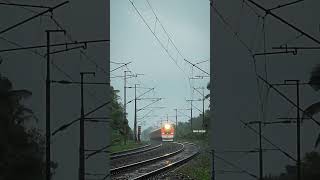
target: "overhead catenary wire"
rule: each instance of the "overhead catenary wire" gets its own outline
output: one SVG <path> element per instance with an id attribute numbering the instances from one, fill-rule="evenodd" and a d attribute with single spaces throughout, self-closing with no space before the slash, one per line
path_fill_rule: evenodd
<path id="1" fill-rule="evenodd" d="M 212 5 L 212 7 L 214 11 L 217 15 L 217 16 L 225 26 L 224 26 L 227 30 L 233 34 L 233 35 L 240 43 L 246 50 L 251 58 L 252 58 L 253 62 L 254 70 L 255 75 L 257 75 L 258 74 L 256 60 L 253 54 L 254 52 L 255 51 L 248 46 L 245 41 L 241 39 L 238 32 L 236 32 L 232 26 L 226 19 L 223 15 L 215 6 L 216 5 Z M 261 106 L 262 99 L 260 86 L 259 79 L 256 77 L 255 77 L 256 79 L 258 94 L 259 103 L 258 106 Z M 257 16 L 259 17 L 258 14 Z"/>
<path id="2" fill-rule="evenodd" d="M 64 130 L 75 123 L 79 121 L 80 121 L 81 118 L 77 118 L 61 126 L 55 130 L 53 131 L 52 136 L 56 135 L 57 133 L 62 131 Z M 85 117 L 93 113 L 109 104 L 111 101 L 107 102 L 106 102 L 90 111 L 85 114 Z"/>
<path id="3" fill-rule="evenodd" d="M 74 81 L 74 79 L 67 73 L 61 68 L 51 61 L 51 64 L 59 71 L 66 76 L 69 80 Z M 25 48 L 23 46 L 15 42 L 14 42 L 2 37 L 0 37 L 1 39 L 6 41 L 11 44 L 21 48 Z M 28 49 L 26 49 L 33 53 L 43 58 L 45 58 L 45 56 L 40 53 L 36 50 L 32 48 Z M 51 18 L 55 23 L 58 28 L 63 29 L 61 25 L 58 22 L 52 15 Z M 97 96 L 92 93 L 93 92 L 87 91 L 89 94 L 91 96 L 100 101 L 100 98 L 96 97 Z M 77 43 L 82 43 L 80 42 L 75 42 L 72 38 L 67 32 L 66 34 L 71 41 L 74 41 L 75 45 Z M 20 7 L 33 13 L 38 13 L 34 11 L 24 7 Z M 8 2 L 8 3 L 12 3 L 10 1 L 6 0 L 4 0 Z M 37 46 L 39 47 L 35 47 L 35 48 L 39 48 L 43 46 Z M 88 42 L 90 42 L 89 40 Z M 94 42 L 93 40 L 92 42 Z M 45 47 L 44 45 L 43 47 Z"/>
<path id="4" fill-rule="evenodd" d="M 275 144 L 270 140 L 264 136 L 262 134 L 262 138 L 267 142 L 279 150 L 279 151 L 292 160 L 296 162 L 297 160 L 292 156 L 277 145 Z M 247 127 L 256 134 L 259 135 L 259 132 L 248 124 L 246 123 L 242 120 L 240 120 L 241 123 Z"/>
<path id="5" fill-rule="evenodd" d="M 223 16 L 215 6 L 213 6 L 213 8 L 221 21 L 225 24 L 226 27 L 228 27 L 228 30 L 231 31 L 234 36 L 243 46 L 248 51 L 249 55 L 253 58 L 254 62 L 255 71 L 257 82 L 258 87 L 260 86 L 259 83 L 258 73 L 256 67 L 256 61 L 253 55 L 253 50 L 249 48 L 249 47 L 240 37 L 237 32 L 234 31 L 232 27 L 226 20 Z M 275 144 L 270 140 L 264 136 L 262 136 L 264 140 L 271 144 L 286 156 L 296 162 L 296 159 L 288 153 L 281 148 Z M 258 134 L 258 132 L 253 128 L 245 123 L 244 121 L 240 120 L 241 124 L 242 123 L 255 133 Z M 262 98 L 259 94 L 259 98 L 262 103 Z M 259 15 L 258 17 L 260 17 Z"/>
<path id="6" fill-rule="evenodd" d="M 88 55 L 85 51 L 81 50 L 80 51 L 80 52 L 86 59 L 87 60 L 96 66 L 97 70 L 98 69 L 105 74 L 107 74 L 107 70 L 106 70 L 98 64 L 97 64 L 95 60 L 93 60 L 93 58 Z M 58 28 L 63 29 L 64 29 L 62 25 L 59 22 L 54 16 L 51 16 L 51 20 L 55 23 Z M 71 33 L 70 35 L 67 31 L 66 34 L 66 36 L 69 40 L 74 41 L 74 40 L 71 35 Z"/>
<path id="7" fill-rule="evenodd" d="M 176 65 L 182 72 L 185 76 L 185 77 L 187 81 L 187 76 L 184 70 L 178 65 L 177 61 L 162 42 L 161 41 L 154 31 L 152 29 L 143 16 L 132 0 L 128 0 L 131 4 L 139 16 L 142 20 L 143 22 L 147 27 L 156 39 L 157 41 L 165 51 L 169 57 Z M 165 32 L 169 40 L 174 46 L 176 48 L 176 52 L 181 55 L 181 58 L 182 56 L 184 60 L 185 59 L 182 55 L 179 49 L 177 48 L 171 39 L 171 38 L 165 29 Z M 161 23 L 159 18 L 158 17 L 156 23 L 158 20 L 160 24 Z M 151 4 L 149 2 L 150 7 L 152 8 Z M 154 11 L 152 12 L 156 15 Z M 162 27 L 164 28 L 163 25 Z"/>
<path id="8" fill-rule="evenodd" d="M 184 58 L 184 57 L 181 52 L 177 47 L 173 41 L 170 35 L 164 27 L 160 20 L 155 12 L 153 7 L 151 5 L 149 1 L 150 0 L 146 0 L 149 6 L 157 20 L 166 34 L 167 35 L 169 40 L 173 45 L 176 50 L 181 57 Z"/>
<path id="9" fill-rule="evenodd" d="M 20 22 L 10 26 L 0 31 L 0 35 L 1 34 L 5 33 L 17 27 L 26 23 L 35 18 L 42 16 L 42 15 L 52 11 L 53 10 L 62 6 L 68 3 L 69 3 L 69 1 L 65 1 L 65 2 L 59 4 L 51 8 L 46 10 L 31 17 L 25 19 L 21 21 Z"/>
<path id="10" fill-rule="evenodd" d="M 51 61 L 51 63 L 54 67 L 55 68 L 60 72 L 66 76 L 66 77 L 72 81 L 74 81 L 72 77 L 61 68 Z M 45 57 L 37 51 L 32 49 L 29 49 L 30 51 L 39 56 L 43 58 Z M 98 97 L 93 93 L 89 91 L 86 90 L 90 96 L 95 98 L 95 99 L 100 101 L 100 98 L 96 98 Z M 16 46 L 21 47 L 22 47 L 22 46 L 18 44 L 11 41 L 6 40 L 10 43 Z M 2 39 L 4 39 L 3 37 Z"/>
<path id="11" fill-rule="evenodd" d="M 258 176 L 257 176 L 254 174 L 248 171 L 243 169 L 237 165 L 236 165 L 233 163 L 229 161 L 224 158 L 222 158 L 222 157 L 215 154 L 214 153 L 214 157 L 222 161 L 232 167 L 239 170 L 244 173 L 250 176 L 251 177 L 256 178 L 254 179 L 259 179 Z"/>

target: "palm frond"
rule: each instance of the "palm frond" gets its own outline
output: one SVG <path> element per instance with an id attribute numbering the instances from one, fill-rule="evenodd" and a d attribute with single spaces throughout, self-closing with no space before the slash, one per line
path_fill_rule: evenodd
<path id="1" fill-rule="evenodd" d="M 11 92 L 10 90 L 8 95 L 11 96 L 15 96 L 19 98 L 19 99 L 26 98 L 30 97 L 32 94 L 30 91 L 26 90 L 12 90 Z"/>
<path id="2" fill-rule="evenodd" d="M 320 134 L 319 134 L 315 143 L 315 148 L 318 147 L 318 146 L 320 142 Z"/>
<path id="3" fill-rule="evenodd" d="M 304 119 L 309 118 L 311 115 L 311 117 L 316 114 L 320 112 L 320 102 L 316 102 L 318 103 L 315 103 L 306 108 L 302 116 L 302 122 L 303 120 Z"/>
<path id="4" fill-rule="evenodd" d="M 318 91 L 320 88 L 320 64 L 316 65 L 313 69 L 311 73 L 311 78 L 310 76 L 309 82 L 310 86 L 316 91 Z"/>
<path id="5" fill-rule="evenodd" d="M 32 117 L 37 123 L 39 118 L 35 117 L 34 113 L 31 109 L 24 107 L 26 106 L 21 105 L 19 106 L 18 106 L 13 116 L 14 119 L 16 119 L 16 122 L 19 124 L 26 121 L 30 120 Z"/>

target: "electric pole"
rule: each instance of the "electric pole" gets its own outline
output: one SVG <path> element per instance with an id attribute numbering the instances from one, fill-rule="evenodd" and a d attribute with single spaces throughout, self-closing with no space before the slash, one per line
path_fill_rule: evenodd
<path id="1" fill-rule="evenodd" d="M 127 105 L 126 100 L 126 91 L 127 87 L 126 86 L 127 76 L 127 72 L 130 72 L 128 71 L 124 71 L 124 113 L 123 118 L 124 116 L 123 122 L 127 121 L 126 120 L 126 103 Z M 126 145 L 127 137 L 127 129 L 125 125 L 124 127 L 124 131 L 126 138 L 125 136 L 124 142 Z"/>
<path id="2" fill-rule="evenodd" d="M 190 106 L 191 104 L 190 111 L 190 122 L 191 130 L 193 130 L 192 120 L 193 116 L 193 103 L 191 102 L 196 101 L 200 101 L 200 98 L 199 100 L 195 100 L 191 99 L 192 100 L 187 100 L 185 101 L 190 101 Z"/>
<path id="3" fill-rule="evenodd" d="M 204 129 L 205 114 L 205 98 L 204 91 L 204 87 L 200 87 L 202 88 L 194 88 L 194 90 L 196 90 L 200 95 L 201 93 L 202 99 L 202 128 Z M 198 91 L 198 89 L 202 89 L 202 92 Z"/>
<path id="4" fill-rule="evenodd" d="M 297 142 L 297 147 L 296 145 L 297 151 L 297 179 L 300 180 L 301 180 L 301 133 L 300 114 L 300 108 L 299 110 L 300 105 L 299 84 L 299 80 L 285 80 L 285 84 L 287 82 L 295 82 L 296 88 L 296 101 L 297 107 L 296 111 L 297 115 L 296 120 Z"/>
<path id="5" fill-rule="evenodd" d="M 262 135 L 261 124 L 261 120 L 259 123 L 259 166 L 260 172 L 259 170 L 260 174 L 259 172 L 260 176 L 260 180 L 263 180 L 263 156 L 262 152 L 263 154 L 262 149 Z"/>
<path id="6" fill-rule="evenodd" d="M 51 96 L 50 87 L 50 32 L 48 31 L 46 31 L 47 35 L 47 67 L 46 86 L 46 180 L 50 180 L 51 174 L 51 149 L 50 145 L 51 139 L 51 124 L 50 115 L 51 103 L 50 94 Z"/>
<path id="7" fill-rule="evenodd" d="M 215 180 L 215 151 L 213 150 L 211 151 L 212 155 L 212 178 L 210 179 Z"/>
<path id="8" fill-rule="evenodd" d="M 83 76 L 86 75 L 90 75 L 88 74 L 95 76 L 95 73 L 93 72 L 80 72 L 81 80 L 81 111 L 80 126 L 80 130 L 79 155 L 79 180 L 85 180 L 85 156 L 84 139 L 84 135 L 85 131 L 84 124 L 85 120 L 84 109 L 84 103 L 83 86 Z"/>
<path id="9" fill-rule="evenodd" d="M 47 44 L 47 58 L 46 67 L 47 71 L 46 78 L 46 180 L 50 180 L 51 178 L 51 144 L 50 146 L 51 140 L 51 115 L 51 89 L 50 82 L 51 84 L 50 73 L 50 64 L 51 66 L 50 57 L 50 33 L 53 32 L 61 32 L 65 33 L 65 31 L 63 30 L 46 30 Z"/>
<path id="10" fill-rule="evenodd" d="M 258 124 L 259 130 L 259 180 L 263 180 L 263 158 L 262 143 L 262 133 L 261 124 L 264 122 L 260 121 L 252 121 L 248 123 L 245 124 Z"/>
<path id="11" fill-rule="evenodd" d="M 178 119 L 177 114 L 177 110 L 179 109 L 174 109 L 176 113 L 175 117 L 176 119 L 176 124 L 175 122 L 176 126 L 175 129 L 176 127 L 176 132 L 177 130 L 178 122 L 177 117 Z"/>
<path id="12" fill-rule="evenodd" d="M 297 180 L 301 180 L 301 129 L 300 112 L 300 91 L 299 93 L 300 81 L 298 80 L 285 80 L 283 84 L 274 84 L 271 86 L 279 85 L 279 86 L 283 85 L 284 86 L 291 85 L 295 85 L 296 87 L 296 122 L 296 137 L 296 143 L 297 159 L 296 163 L 297 167 Z M 295 82 L 292 84 L 286 82 L 288 82 Z"/>
<path id="13" fill-rule="evenodd" d="M 204 87 L 202 87 L 202 93 L 203 97 L 202 102 L 202 109 L 203 113 L 202 126 L 203 130 L 205 127 L 204 128 L 205 116 L 205 98 L 204 91 Z"/>
<path id="14" fill-rule="evenodd" d="M 193 108 L 192 102 L 194 101 L 190 100 L 191 107 L 190 108 L 190 120 L 191 132 L 193 128 L 192 123 L 192 122 L 193 114 L 192 116 Z"/>
<path id="15" fill-rule="evenodd" d="M 130 71 L 124 71 L 124 77 L 123 75 L 124 79 L 124 122 L 126 119 L 126 104 L 127 106 L 126 97 L 126 90 L 127 88 L 131 88 L 133 87 L 128 87 L 126 86 L 127 82 L 126 83 L 127 79 L 127 76 L 128 78 L 127 72 L 132 72 Z M 134 98 L 135 104 L 135 108 L 134 125 L 134 139 L 136 143 L 137 141 L 136 133 L 137 129 L 136 125 L 137 127 L 136 108 L 136 83 L 134 87 L 135 89 L 135 100 Z M 130 75 L 130 77 L 138 77 L 138 75 L 145 75 L 143 74 L 136 74 L 134 75 Z M 127 130 L 125 126 L 125 133 L 127 133 Z M 129 104 L 131 102 L 130 100 Z M 126 137 L 125 140 L 126 142 Z"/>
<path id="16" fill-rule="evenodd" d="M 301 130 L 300 125 L 300 112 L 299 108 L 300 106 L 299 97 L 300 99 L 299 93 L 300 95 L 299 90 L 299 80 L 294 81 L 296 82 L 296 88 L 297 98 L 296 96 L 297 104 L 297 124 L 296 122 L 297 126 L 297 167 L 298 171 L 297 176 L 298 174 L 298 180 L 301 180 L 301 143 L 300 145 L 301 141 L 301 137 L 300 130 Z"/>
<path id="17" fill-rule="evenodd" d="M 137 97 L 136 92 L 137 84 L 135 84 L 134 86 L 135 92 L 135 94 L 134 103 L 135 101 L 134 105 L 135 103 L 134 108 L 134 139 L 136 143 L 137 141 L 137 134 L 136 136 L 137 130 Z"/>

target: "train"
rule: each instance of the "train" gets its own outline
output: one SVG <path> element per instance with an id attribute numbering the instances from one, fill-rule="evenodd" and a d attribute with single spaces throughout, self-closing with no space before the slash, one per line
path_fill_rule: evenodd
<path id="1" fill-rule="evenodd" d="M 150 133 L 150 140 L 159 141 L 174 141 L 175 131 L 174 125 L 171 123 L 167 122 L 167 123 L 162 124 L 160 128 L 155 130 Z"/>

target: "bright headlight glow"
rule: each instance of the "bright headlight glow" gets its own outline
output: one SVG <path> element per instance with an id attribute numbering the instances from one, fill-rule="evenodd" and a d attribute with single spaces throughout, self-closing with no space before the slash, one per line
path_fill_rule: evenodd
<path id="1" fill-rule="evenodd" d="M 165 124 L 165 129 L 168 130 L 171 128 L 170 124 Z"/>

